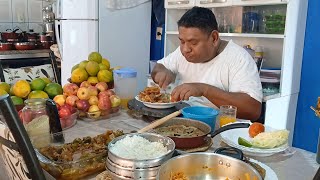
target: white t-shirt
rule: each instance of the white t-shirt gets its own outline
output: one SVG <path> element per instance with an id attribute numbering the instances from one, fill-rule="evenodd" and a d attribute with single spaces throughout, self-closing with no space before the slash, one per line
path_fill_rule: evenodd
<path id="1" fill-rule="evenodd" d="M 249 95 L 253 98 L 260 102 L 262 101 L 262 88 L 256 64 L 255 62 L 246 50 L 240 46 L 236 44 L 231 40 L 230 40 L 224 50 L 217 56 L 213 59 L 205 63 L 192 63 L 188 62 L 182 54 L 179 46 L 175 51 L 157 62 L 164 65 L 168 69 L 177 74 L 180 79 L 181 83 L 203 83 L 211 85 L 221 89 L 228 92 L 241 92 L 245 93 Z"/>

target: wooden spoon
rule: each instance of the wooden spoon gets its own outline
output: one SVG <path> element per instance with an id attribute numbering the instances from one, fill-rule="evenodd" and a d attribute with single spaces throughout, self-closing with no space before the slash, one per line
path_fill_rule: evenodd
<path id="1" fill-rule="evenodd" d="M 152 129 L 159 126 L 160 125 L 177 116 L 181 114 L 181 110 L 179 110 L 177 111 L 172 113 L 160 119 L 155 121 L 143 128 L 139 130 L 138 129 L 138 133 L 142 133 Z"/>

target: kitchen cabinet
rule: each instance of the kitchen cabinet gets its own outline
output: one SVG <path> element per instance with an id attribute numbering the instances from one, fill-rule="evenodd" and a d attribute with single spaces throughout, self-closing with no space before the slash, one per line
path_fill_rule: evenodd
<path id="1" fill-rule="evenodd" d="M 287 4 L 289 0 L 233 0 L 233 5 L 237 5 L 238 7 L 238 5 L 242 6 L 247 5 L 253 6 L 254 5 L 266 5 L 283 4 Z"/>
<path id="2" fill-rule="evenodd" d="M 215 13 L 219 26 L 220 38 L 224 40 L 231 40 L 241 46 L 249 44 L 253 49 L 258 46 L 263 47 L 265 61 L 262 68 L 276 68 L 281 69 L 281 73 L 279 89 L 279 93 L 274 94 L 264 97 L 265 109 L 265 113 L 264 121 L 266 125 L 278 129 L 286 129 L 290 130 L 290 144 L 293 136 L 298 93 L 300 86 L 300 79 L 306 18 L 308 1 L 290 0 L 224 0 L 219 1 L 219 3 L 212 0 L 206 0 L 214 3 L 209 4 L 203 3 L 199 0 L 196 0 L 195 5 L 209 8 Z M 166 8 L 165 46 L 164 51 L 165 56 L 174 51 L 179 45 L 177 21 L 186 12 L 188 8 L 178 8 Z M 260 21 L 255 29 L 251 27 L 246 29 L 246 14 L 259 16 Z"/>
<path id="3" fill-rule="evenodd" d="M 232 4 L 232 0 L 196 0 L 196 6 L 207 7 L 220 7 L 231 6 Z"/>
<path id="4" fill-rule="evenodd" d="M 194 6 L 195 4 L 195 0 L 166 0 L 165 3 L 165 7 L 166 9 L 173 8 L 175 9 L 180 8 L 189 8 Z"/>

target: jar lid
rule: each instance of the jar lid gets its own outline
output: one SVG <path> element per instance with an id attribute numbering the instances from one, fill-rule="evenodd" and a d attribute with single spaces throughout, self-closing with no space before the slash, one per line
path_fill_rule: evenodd
<path id="1" fill-rule="evenodd" d="M 123 78 L 127 78 L 136 77 L 137 75 L 137 71 L 132 68 L 122 68 L 120 69 L 112 71 L 119 76 Z"/>
<path id="2" fill-rule="evenodd" d="M 25 104 L 30 106 L 39 105 L 45 105 L 47 100 L 48 99 L 42 98 L 36 98 L 32 99 L 29 99 L 25 100 Z"/>

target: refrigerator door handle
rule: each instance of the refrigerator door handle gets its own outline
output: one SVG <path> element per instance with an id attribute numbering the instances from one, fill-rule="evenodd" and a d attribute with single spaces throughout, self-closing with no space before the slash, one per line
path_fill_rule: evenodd
<path id="1" fill-rule="evenodd" d="M 58 19 L 62 18 L 61 13 L 61 6 L 62 8 L 61 4 L 61 0 L 57 0 L 56 3 L 56 16 Z"/>
<path id="2" fill-rule="evenodd" d="M 62 25 L 60 21 L 56 20 L 55 23 L 55 29 L 56 39 L 59 51 L 61 55 L 61 61 L 63 61 L 63 53 L 62 48 L 63 50 L 61 40 L 60 36 L 61 37 L 60 33 L 62 29 L 61 25 L 62 27 Z M 60 32 L 59 29 L 59 25 L 60 27 Z"/>

